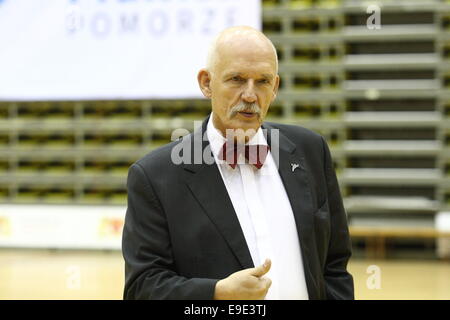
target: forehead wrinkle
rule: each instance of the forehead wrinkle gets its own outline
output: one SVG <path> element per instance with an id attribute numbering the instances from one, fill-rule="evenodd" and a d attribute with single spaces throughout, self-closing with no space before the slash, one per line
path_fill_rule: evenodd
<path id="1" fill-rule="evenodd" d="M 246 72 L 232 71 L 224 74 L 223 78 L 226 78 L 234 76 L 248 76 L 248 74 Z M 257 76 L 259 77 L 256 78 L 263 78 L 271 80 L 274 78 L 272 74 L 264 73 Z"/>
<path id="2" fill-rule="evenodd" d="M 252 77 L 268 77 L 273 78 L 276 74 L 276 67 L 272 61 L 264 54 L 257 54 L 253 57 L 251 52 L 245 52 L 245 49 L 242 54 L 238 52 L 225 53 L 217 63 L 216 70 L 218 75 L 222 75 L 234 73 L 245 74 Z"/>

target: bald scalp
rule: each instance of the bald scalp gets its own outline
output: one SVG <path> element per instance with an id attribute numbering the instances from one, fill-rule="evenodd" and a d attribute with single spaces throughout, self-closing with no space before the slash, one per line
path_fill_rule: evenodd
<path id="1" fill-rule="evenodd" d="M 278 59 L 276 49 L 271 41 L 260 31 L 248 26 L 234 26 L 236 27 L 231 27 L 224 30 L 215 37 L 210 45 L 207 58 L 206 68 L 210 73 L 214 73 L 214 71 L 222 53 L 228 50 L 232 50 L 239 47 L 251 45 L 253 50 L 270 52 L 276 69 L 276 75 L 278 72 Z"/>

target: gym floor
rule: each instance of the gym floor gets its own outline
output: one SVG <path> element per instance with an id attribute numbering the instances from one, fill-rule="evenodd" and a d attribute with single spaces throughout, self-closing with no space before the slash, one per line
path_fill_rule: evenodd
<path id="1" fill-rule="evenodd" d="M 122 294 L 124 279 L 124 264 L 120 251 L 77 251 L 10 249 L 0 249 L 0 299 L 122 299 Z M 408 300 L 417 299 L 450 299 L 450 262 L 430 259 L 424 260 L 381 260 L 359 259 L 353 258 L 349 265 L 349 271 L 353 274 L 355 281 L 355 291 L 356 299 L 404 299 Z"/>

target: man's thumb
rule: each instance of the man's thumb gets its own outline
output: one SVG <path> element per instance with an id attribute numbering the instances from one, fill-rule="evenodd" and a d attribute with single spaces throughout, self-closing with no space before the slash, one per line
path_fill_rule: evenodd
<path id="1" fill-rule="evenodd" d="M 265 274 L 270 270 L 271 266 L 271 261 L 270 259 L 266 259 L 264 263 L 264 264 L 254 268 L 251 274 L 254 276 L 259 277 L 263 276 Z"/>

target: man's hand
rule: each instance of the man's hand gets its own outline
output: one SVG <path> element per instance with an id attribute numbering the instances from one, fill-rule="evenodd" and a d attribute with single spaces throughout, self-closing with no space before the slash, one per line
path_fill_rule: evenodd
<path id="1" fill-rule="evenodd" d="M 264 299 L 272 283 L 269 278 L 263 277 L 270 269 L 271 265 L 271 259 L 266 259 L 263 265 L 253 268 L 245 269 L 234 273 L 224 279 L 220 280 L 216 283 L 214 298 L 216 300 L 260 300 Z"/>

